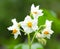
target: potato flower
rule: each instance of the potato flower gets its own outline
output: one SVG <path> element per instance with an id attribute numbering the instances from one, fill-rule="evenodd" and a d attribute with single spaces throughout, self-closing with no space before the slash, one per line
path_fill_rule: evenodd
<path id="1" fill-rule="evenodd" d="M 14 35 L 15 40 L 18 36 L 19 35 L 21 35 L 19 26 L 21 25 L 18 23 L 17 23 L 16 19 L 12 19 L 12 21 L 13 25 L 7 28 L 7 29 L 11 31 L 12 29 L 12 34 L 14 34 Z"/>
<path id="2" fill-rule="evenodd" d="M 50 29 L 52 28 L 51 27 L 52 21 L 46 20 L 46 24 L 45 25 L 46 27 L 42 30 L 42 34 L 45 39 L 46 36 L 49 40 L 54 31 Z"/>
<path id="3" fill-rule="evenodd" d="M 31 33 L 32 32 L 37 30 L 38 26 L 37 25 L 37 21 L 35 19 L 31 19 L 31 17 L 27 15 L 28 16 L 26 16 L 24 21 L 20 22 L 21 26 L 24 30 L 26 33 L 27 34 Z"/>
<path id="4" fill-rule="evenodd" d="M 42 11 L 43 13 L 43 10 L 39 9 L 39 6 L 37 6 L 35 8 L 34 4 L 32 4 L 31 9 L 31 13 L 36 20 L 38 17 L 43 15 Z"/>

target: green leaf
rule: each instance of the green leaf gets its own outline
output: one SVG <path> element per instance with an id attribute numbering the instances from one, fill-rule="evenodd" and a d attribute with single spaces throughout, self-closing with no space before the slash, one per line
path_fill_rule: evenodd
<path id="1" fill-rule="evenodd" d="M 28 44 L 20 44 L 14 47 L 16 48 L 13 49 L 29 49 L 29 48 Z M 43 49 L 42 45 L 39 43 L 34 43 L 33 45 L 32 43 L 31 49 Z"/>
<path id="2" fill-rule="evenodd" d="M 32 49 L 43 49 L 42 45 L 40 43 L 36 43 L 32 45 Z"/>
<path id="3" fill-rule="evenodd" d="M 53 15 L 51 11 L 44 9 L 43 14 L 44 12 L 44 15 L 38 18 L 38 26 L 44 25 L 46 20 L 48 20 L 53 21 L 52 28 L 54 31 L 54 32 L 59 33 L 60 31 L 60 26 L 59 28 L 60 24 L 60 21 L 55 17 L 57 16 Z"/>

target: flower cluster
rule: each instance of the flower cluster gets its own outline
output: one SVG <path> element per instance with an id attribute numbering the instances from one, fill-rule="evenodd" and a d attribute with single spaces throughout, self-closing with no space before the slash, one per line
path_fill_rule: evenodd
<path id="1" fill-rule="evenodd" d="M 12 34 L 14 34 L 14 36 L 15 40 L 18 36 L 19 35 L 21 35 L 20 31 L 23 31 L 26 35 L 34 32 L 36 33 L 35 36 L 37 39 L 43 39 L 48 38 L 49 40 L 51 36 L 54 32 L 51 28 L 52 23 L 53 21 L 46 20 L 45 24 L 43 25 L 42 26 L 43 27 L 44 27 L 41 31 L 41 26 L 39 28 L 38 25 L 38 18 L 44 15 L 43 10 L 38 8 L 40 7 L 38 6 L 34 6 L 34 4 L 32 4 L 31 9 L 31 13 L 29 14 L 32 14 L 33 18 L 32 20 L 31 16 L 27 15 L 24 20 L 25 21 L 17 22 L 16 19 L 12 19 L 12 21 L 13 25 L 9 27 L 8 26 L 8 30 L 12 30 Z M 22 27 L 24 29 L 19 28 Z"/>

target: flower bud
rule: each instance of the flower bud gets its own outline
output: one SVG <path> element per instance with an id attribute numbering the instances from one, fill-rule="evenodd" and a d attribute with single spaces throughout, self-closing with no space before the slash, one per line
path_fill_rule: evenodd
<path id="1" fill-rule="evenodd" d="M 38 40 L 42 45 L 46 45 L 46 39 L 42 38 L 38 39 Z"/>

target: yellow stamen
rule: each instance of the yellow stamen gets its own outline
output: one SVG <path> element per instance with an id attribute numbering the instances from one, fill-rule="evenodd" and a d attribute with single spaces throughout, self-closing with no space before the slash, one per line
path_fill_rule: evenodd
<path id="1" fill-rule="evenodd" d="M 12 34 L 16 34 L 17 30 L 15 28 L 12 32 Z"/>
<path id="2" fill-rule="evenodd" d="M 32 22 L 29 22 L 27 23 L 28 27 L 32 27 Z"/>
<path id="3" fill-rule="evenodd" d="M 35 14 L 37 14 L 37 12 L 32 12 Z"/>
<path id="4" fill-rule="evenodd" d="M 45 31 L 44 34 L 46 34 L 46 35 L 50 33 L 47 31 Z"/>

